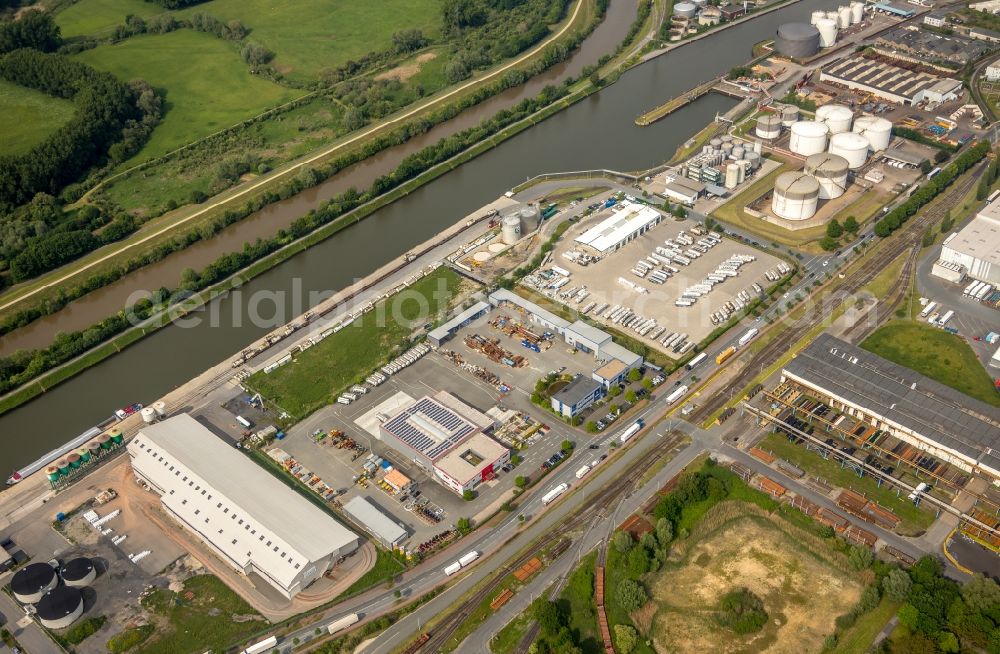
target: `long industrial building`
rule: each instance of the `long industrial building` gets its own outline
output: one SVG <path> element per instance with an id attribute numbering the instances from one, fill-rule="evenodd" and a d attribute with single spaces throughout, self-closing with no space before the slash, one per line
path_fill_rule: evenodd
<path id="1" fill-rule="evenodd" d="M 342 557 L 356 550 L 359 544 L 358 536 L 219 438 L 189 415 L 181 414 L 155 424 L 145 426 L 127 446 L 134 475 L 160 495 L 165 511 L 207 544 L 221 559 L 243 574 L 256 573 L 289 599 L 320 577 Z"/>
<path id="2" fill-rule="evenodd" d="M 466 404 L 450 393 L 441 391 L 433 396 L 425 396 L 391 416 L 380 425 L 381 439 L 432 475 L 442 484 L 460 494 L 493 477 L 496 471 L 510 460 L 510 450 L 483 433 L 494 428 L 494 420 Z"/>
<path id="3" fill-rule="evenodd" d="M 975 279 L 1000 286 L 1000 201 L 994 201 L 977 214 L 964 228 L 946 238 L 941 248 L 940 262 L 951 263 L 962 267 L 965 274 Z"/>
<path id="4" fill-rule="evenodd" d="M 606 254 L 617 250 L 644 233 L 661 222 L 664 215 L 651 207 L 642 204 L 625 201 L 609 217 L 577 237 L 575 241 L 580 244 L 590 247 L 600 254 Z"/>
<path id="5" fill-rule="evenodd" d="M 786 364 L 782 371 L 782 382 L 798 384 L 832 407 L 854 417 L 859 418 L 934 457 L 968 472 L 981 475 L 996 484 L 1000 482 L 1000 410 L 908 369 L 827 334 L 823 334 Z"/>
<path id="6" fill-rule="evenodd" d="M 820 80 L 841 85 L 849 89 L 867 92 L 892 102 L 905 105 L 914 105 L 922 101 L 943 102 L 957 99 L 962 91 L 962 84 L 960 80 L 909 70 L 860 56 L 849 56 L 821 69 Z"/>

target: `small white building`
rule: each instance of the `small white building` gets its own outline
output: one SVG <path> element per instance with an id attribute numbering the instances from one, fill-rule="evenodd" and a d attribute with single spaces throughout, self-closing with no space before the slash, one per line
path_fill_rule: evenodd
<path id="1" fill-rule="evenodd" d="M 359 537 L 233 447 L 227 444 L 188 414 L 181 414 L 145 427 L 126 445 L 135 476 L 160 496 L 164 510 L 180 524 L 207 544 L 220 559 L 243 575 L 255 574 L 290 599 L 319 578 L 342 557 L 356 550 L 359 544 Z"/>
<path id="2" fill-rule="evenodd" d="M 982 2 L 970 3 L 969 6 L 970 9 L 987 13 L 994 13 L 992 14 L 1000 13 L 1000 0 L 987 0 Z"/>
<path id="3" fill-rule="evenodd" d="M 947 25 L 944 14 L 932 13 L 934 14 L 929 14 L 924 17 L 923 22 L 925 24 L 933 27 L 942 28 Z"/>
<path id="4" fill-rule="evenodd" d="M 987 66 L 985 70 L 985 77 L 987 81 L 996 81 L 1000 80 L 1000 64 L 994 63 Z"/>

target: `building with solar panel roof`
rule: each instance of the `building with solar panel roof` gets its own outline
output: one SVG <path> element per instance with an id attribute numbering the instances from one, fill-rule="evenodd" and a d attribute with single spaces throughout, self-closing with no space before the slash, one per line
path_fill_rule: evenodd
<path id="1" fill-rule="evenodd" d="M 443 391 L 431 396 L 425 396 L 391 416 L 380 425 L 380 433 L 383 441 L 425 470 L 443 485 L 460 494 L 475 487 L 494 476 L 496 470 L 509 461 L 510 453 L 508 449 L 487 435 L 495 426 L 493 419 L 466 404 L 453 395 Z"/>

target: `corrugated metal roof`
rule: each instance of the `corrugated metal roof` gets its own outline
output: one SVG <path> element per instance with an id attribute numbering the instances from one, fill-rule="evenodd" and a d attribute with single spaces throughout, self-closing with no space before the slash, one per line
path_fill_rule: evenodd
<path id="1" fill-rule="evenodd" d="M 392 545 L 397 545 L 403 542 L 408 536 L 406 530 L 387 516 L 366 498 L 361 496 L 356 496 L 344 504 L 344 509 L 358 524 L 363 526 L 385 544 Z"/>
<path id="2" fill-rule="evenodd" d="M 1000 410 L 922 375 L 827 334 L 823 334 L 784 366 L 787 373 L 825 390 L 870 413 L 897 424 L 926 440 L 937 444 L 1000 473 Z"/>
<path id="3" fill-rule="evenodd" d="M 469 308 L 456 315 L 456 316 L 430 332 L 429 337 L 434 338 L 440 341 L 447 338 L 450 334 L 452 330 L 462 326 L 464 322 L 473 318 L 490 308 L 488 303 L 480 301 Z"/>

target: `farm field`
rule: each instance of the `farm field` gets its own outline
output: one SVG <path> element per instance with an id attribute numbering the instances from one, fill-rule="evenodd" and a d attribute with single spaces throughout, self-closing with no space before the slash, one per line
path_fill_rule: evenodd
<path id="1" fill-rule="evenodd" d="M 882 326 L 861 343 L 861 347 L 882 357 L 918 372 L 928 377 L 988 404 L 1000 407 L 1000 394 L 995 389 L 991 379 L 971 348 L 960 337 L 922 323 L 910 321 L 895 321 Z"/>
<path id="2" fill-rule="evenodd" d="M 103 45 L 76 55 L 78 59 L 101 70 L 109 71 L 124 80 L 142 78 L 165 94 L 165 113 L 162 121 L 141 151 L 133 158 L 133 162 L 156 157 L 184 144 L 203 137 L 270 108 L 303 95 L 303 91 L 285 88 L 250 74 L 242 61 L 235 45 L 204 33 L 184 29 L 162 35 L 146 35 L 134 37 L 113 45 Z M 195 68 L 199 75 L 189 74 Z"/>
<path id="3" fill-rule="evenodd" d="M 400 30 L 413 28 L 422 30 L 426 36 L 436 37 L 440 30 L 440 3 L 436 0 L 380 0 L 376 3 L 353 0 L 211 0 L 172 13 L 183 18 L 195 13 L 211 14 L 224 22 L 239 20 L 251 31 L 250 39 L 277 53 L 273 65 L 284 75 L 298 81 L 312 80 L 324 69 L 335 68 L 349 60 L 357 59 L 370 52 L 386 50 L 392 46 L 392 34 Z M 81 0 L 56 15 L 65 36 L 100 35 L 123 23 L 127 14 L 147 17 L 161 13 L 164 9 L 141 0 Z"/>
<path id="4" fill-rule="evenodd" d="M 32 89 L 25 88 L 0 79 L 0 113 L 4 118 L 4 137 L 0 142 L 0 155 L 18 155 L 26 152 L 43 140 L 69 120 L 76 109 L 71 101 L 53 97 Z"/>
<path id="5" fill-rule="evenodd" d="M 859 600 L 862 585 L 826 559 L 830 552 L 813 551 L 767 519 L 749 516 L 730 521 L 704 535 L 686 549 L 683 560 L 676 564 L 669 564 L 649 582 L 655 613 L 647 617 L 656 652 L 766 652 L 795 654 L 821 651 L 825 637 L 835 630 L 834 617 L 850 610 Z M 737 635 L 719 627 L 713 615 L 719 597 L 737 587 L 746 587 L 762 599 L 769 618 L 760 633 Z"/>
<path id="6" fill-rule="evenodd" d="M 440 269 L 414 284 L 401 294 L 382 302 L 348 326 L 298 355 L 290 362 L 266 374 L 262 370 L 247 379 L 247 385 L 299 420 L 326 404 L 331 403 L 343 388 L 357 381 L 390 357 L 391 353 L 405 341 L 417 325 L 402 324 L 408 321 L 431 322 L 448 306 L 461 291 L 462 281 L 449 267 Z M 419 315 L 424 298 L 430 310 L 429 315 Z"/>

